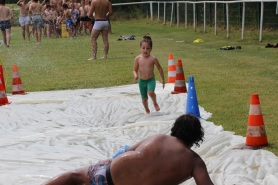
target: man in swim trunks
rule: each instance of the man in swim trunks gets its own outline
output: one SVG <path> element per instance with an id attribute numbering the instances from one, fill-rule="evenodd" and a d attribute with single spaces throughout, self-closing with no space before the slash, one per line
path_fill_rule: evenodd
<path id="1" fill-rule="evenodd" d="M 4 43 L 8 48 L 10 44 L 10 36 L 11 26 L 10 21 L 14 15 L 12 11 L 9 7 L 5 6 L 5 0 L 0 0 L 0 27 L 2 34 L 2 36 Z"/>
<path id="2" fill-rule="evenodd" d="M 171 129 L 171 135 L 159 134 L 149 137 L 128 148 L 125 152 L 114 159 L 102 161 L 92 165 L 62 174 L 50 180 L 42 185 L 94 185 L 96 184 L 111 185 L 178 185 L 190 178 L 193 177 L 197 185 L 212 185 L 213 183 L 209 177 L 205 163 L 199 155 L 190 149 L 193 145 L 199 146 L 199 143 L 203 141 L 204 131 L 198 118 L 193 115 L 186 114 L 177 118 Z"/>
<path id="3" fill-rule="evenodd" d="M 42 12 L 43 14 L 42 10 L 42 6 L 39 1 L 40 0 L 32 0 L 35 2 L 31 4 L 30 3 L 29 10 L 29 15 L 33 16 L 32 17 L 33 25 L 35 27 L 36 37 L 37 44 L 41 44 L 41 30 L 43 25 Z"/>
<path id="4" fill-rule="evenodd" d="M 25 1 L 27 0 L 19 0 L 17 3 L 17 4 L 20 8 L 20 13 L 19 22 L 22 28 L 22 34 L 24 41 L 26 40 L 25 35 L 27 35 L 28 41 L 29 43 L 30 41 L 29 26 L 30 20 L 30 16 L 28 14 L 29 8 L 29 4 Z"/>
<path id="5" fill-rule="evenodd" d="M 107 0 L 95 0 L 91 2 L 91 9 L 89 13 L 90 18 L 95 20 L 91 34 L 92 52 L 92 57 L 88 60 L 94 60 L 96 59 L 97 51 L 97 40 L 101 32 L 104 45 L 104 53 L 103 58 L 106 59 L 108 54 L 109 47 L 108 36 L 108 32 L 109 24 L 108 19 L 113 13 L 112 8 L 112 4 Z M 94 13 L 94 18 L 93 16 Z"/>

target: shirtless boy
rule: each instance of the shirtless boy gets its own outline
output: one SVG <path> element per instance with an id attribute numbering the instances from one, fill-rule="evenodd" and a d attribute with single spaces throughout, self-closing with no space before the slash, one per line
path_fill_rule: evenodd
<path id="1" fill-rule="evenodd" d="M 65 3 L 62 5 L 63 7 L 65 20 L 66 28 L 71 38 L 71 40 L 74 36 L 74 22 L 72 18 L 72 14 L 70 8 L 69 10 L 68 4 Z"/>
<path id="2" fill-rule="evenodd" d="M 50 33 L 51 19 L 52 15 L 51 17 L 51 5 L 49 4 L 47 4 L 43 14 L 44 26 L 46 30 L 46 35 L 49 39 L 51 37 Z"/>
<path id="3" fill-rule="evenodd" d="M 29 31 L 30 17 L 28 12 L 29 10 L 29 4 L 25 1 L 27 0 L 19 0 L 17 3 L 17 4 L 20 8 L 20 13 L 19 22 L 22 28 L 22 35 L 25 42 L 26 39 L 25 37 L 27 34 L 28 42 L 30 42 L 30 35 Z"/>
<path id="4" fill-rule="evenodd" d="M 159 111 L 160 109 L 156 99 L 156 95 L 154 91 L 155 90 L 156 82 L 154 75 L 154 66 L 156 66 L 160 74 L 162 81 L 162 85 L 164 89 L 165 84 L 164 79 L 164 74 L 163 70 L 158 61 L 156 57 L 152 56 L 150 53 L 152 50 L 152 42 L 151 37 L 147 36 L 144 36 L 142 41 L 140 43 L 140 48 L 141 54 L 136 57 L 134 61 L 134 67 L 133 71 L 134 77 L 134 82 L 136 82 L 139 78 L 139 83 L 140 93 L 142 98 L 142 102 L 144 107 L 147 114 L 151 113 L 150 112 L 148 104 L 148 95 L 150 96 L 153 102 L 154 107 L 156 111 Z M 138 72 L 139 70 L 139 74 L 138 76 Z"/>
<path id="5" fill-rule="evenodd" d="M 112 8 L 112 4 L 107 0 L 93 0 L 91 3 L 91 8 L 89 13 L 89 17 L 93 20 L 93 14 L 95 14 L 94 16 L 95 22 L 91 33 L 92 53 L 92 57 L 88 60 L 95 60 L 97 55 L 97 40 L 101 32 L 104 45 L 104 53 L 103 58 L 106 59 L 108 54 L 109 47 L 108 36 L 108 32 L 109 24 L 108 19 L 113 13 Z"/>
<path id="6" fill-rule="evenodd" d="M 108 159 L 95 164 L 62 174 L 52 179 L 44 184 L 42 185 L 93 185 L 91 184 L 116 185 L 177 185 L 193 177 L 197 185 L 213 185 L 204 162 L 200 156 L 190 148 L 194 145 L 199 146 L 199 142 L 203 141 L 204 132 L 199 119 L 194 116 L 189 114 L 186 114 L 179 117 L 173 125 L 170 135 L 158 134 L 147 138 L 141 141 L 129 148 L 123 153 L 114 159 Z"/>
<path id="7" fill-rule="evenodd" d="M 10 21 L 11 19 L 14 15 L 12 11 L 9 7 L 5 6 L 5 0 L 0 0 L 0 27 L 2 34 L 2 36 L 4 43 L 8 48 L 10 44 L 10 37 L 11 25 Z"/>
<path id="8" fill-rule="evenodd" d="M 91 20 L 87 15 L 87 8 L 85 6 L 85 0 L 81 0 L 81 5 L 79 9 L 80 15 L 80 23 L 79 32 L 80 34 L 82 30 L 84 27 L 84 34 L 87 35 L 88 35 L 87 32 L 87 28 L 86 24 L 88 21 L 92 21 Z"/>

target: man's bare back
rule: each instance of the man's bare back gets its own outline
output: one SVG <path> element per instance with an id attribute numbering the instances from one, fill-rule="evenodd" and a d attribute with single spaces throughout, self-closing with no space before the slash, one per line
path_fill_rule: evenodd
<path id="1" fill-rule="evenodd" d="M 93 0 L 91 4 L 90 18 L 91 16 L 92 18 L 93 13 L 95 13 L 94 17 L 97 21 L 97 19 L 103 20 L 106 20 L 108 17 L 112 15 L 112 7 L 111 3 L 107 0 Z"/>
<path id="2" fill-rule="evenodd" d="M 109 185 L 113 184 L 118 185 L 177 185 L 191 177 L 193 177 L 197 185 L 214 185 L 210 178 L 205 164 L 199 155 L 190 149 L 194 145 L 199 146 L 199 142 L 203 142 L 204 133 L 199 119 L 193 115 L 189 114 L 185 114 L 177 118 L 171 129 L 170 135 L 158 134 L 147 138 L 134 145 L 125 151 L 120 151 L 119 155 L 115 155 L 112 160 L 104 160 L 86 167 L 79 168 L 73 171 L 67 172 L 57 176 L 45 183 L 44 185 L 77 185 L 100 184 Z"/>
<path id="3" fill-rule="evenodd" d="M 19 7 L 20 5 L 20 16 L 24 17 L 27 16 L 28 16 L 29 12 L 28 13 L 29 9 L 29 4 L 22 0 L 21 0 L 17 3 Z"/>
<path id="4" fill-rule="evenodd" d="M 32 15 L 41 15 L 42 13 L 42 6 L 39 2 L 35 2 L 31 4 L 30 3 L 29 12 L 31 12 Z"/>
<path id="5" fill-rule="evenodd" d="M 10 8 L 9 7 L 0 5 L 0 21 L 3 21 L 10 20 L 13 15 L 13 14 Z"/>
<path id="6" fill-rule="evenodd" d="M 129 149 L 122 155 L 120 157 L 113 160 L 111 166 L 111 171 L 112 177 L 114 184 L 127 184 L 140 185 L 142 184 L 147 185 L 160 184 L 175 185 L 180 183 L 191 177 L 194 169 L 194 166 L 198 163 L 203 163 L 200 157 L 196 153 L 191 150 L 180 140 L 174 137 L 160 134 L 150 137 L 146 139 Z M 145 179 L 148 179 L 147 184 Z M 170 178 L 174 176 L 176 178 Z"/>

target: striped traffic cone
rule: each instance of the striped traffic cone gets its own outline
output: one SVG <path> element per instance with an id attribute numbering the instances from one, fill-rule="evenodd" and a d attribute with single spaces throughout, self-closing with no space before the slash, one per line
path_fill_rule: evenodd
<path id="1" fill-rule="evenodd" d="M 260 106 L 259 94 L 252 94 L 251 97 L 250 103 L 250 107 L 248 121 L 247 131 L 246 138 L 246 142 L 244 148 L 245 149 L 258 149 L 263 147 L 264 146 L 268 146 L 268 142 L 265 129 L 263 118 Z"/>
<path id="2" fill-rule="evenodd" d="M 173 55 L 171 54 L 169 54 L 168 57 L 168 83 L 175 83 L 176 75 L 176 67 L 173 59 Z"/>
<path id="3" fill-rule="evenodd" d="M 6 91 L 5 83 L 3 69 L 1 64 L 0 66 L 0 78 L 2 82 L 4 88 Z"/>
<path id="4" fill-rule="evenodd" d="M 171 92 L 171 94 L 185 93 L 187 92 L 185 80 L 182 64 L 181 58 L 180 60 L 179 58 L 177 66 L 176 75 L 175 84 L 174 91 Z"/>
<path id="5" fill-rule="evenodd" d="M 1 78 L 0 81 L 0 106 L 4 105 L 9 104 L 8 99 L 6 95 L 6 91 L 5 91 Z"/>
<path id="6" fill-rule="evenodd" d="M 13 95 L 18 94 L 27 94 L 24 91 L 22 84 L 21 79 L 19 75 L 17 66 L 15 63 L 13 66 L 13 80 L 12 93 Z"/>

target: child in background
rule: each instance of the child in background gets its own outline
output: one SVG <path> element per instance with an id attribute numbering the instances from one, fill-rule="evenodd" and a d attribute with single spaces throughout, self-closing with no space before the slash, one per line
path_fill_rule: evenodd
<path id="1" fill-rule="evenodd" d="M 162 80 L 162 87 L 164 88 L 165 84 L 164 79 L 164 74 L 163 70 L 158 61 L 156 57 L 155 57 L 149 54 L 152 50 L 152 41 L 151 37 L 147 36 L 144 36 L 142 41 L 140 43 L 140 48 L 141 54 L 136 57 L 134 61 L 134 67 L 133 71 L 134 77 L 134 81 L 135 83 L 139 77 L 139 87 L 143 105 L 147 114 L 151 113 L 150 112 L 148 105 L 148 95 L 150 96 L 153 102 L 154 107 L 156 111 L 160 110 L 159 104 L 158 106 L 156 98 L 155 89 L 156 83 L 154 75 L 154 65 L 156 66 L 158 70 Z M 138 76 L 138 70 L 140 74 Z"/>
<path id="2" fill-rule="evenodd" d="M 58 16 L 56 20 L 56 32 L 58 36 L 62 37 L 62 31 L 61 33 L 62 29 L 63 17 L 63 11 L 62 11 L 58 13 Z"/>
<path id="3" fill-rule="evenodd" d="M 65 20 L 66 28 L 69 34 L 71 39 L 73 39 L 74 35 L 74 23 L 72 17 L 72 15 L 70 9 L 68 9 L 68 5 L 66 4 L 61 5 L 63 6 Z"/>

